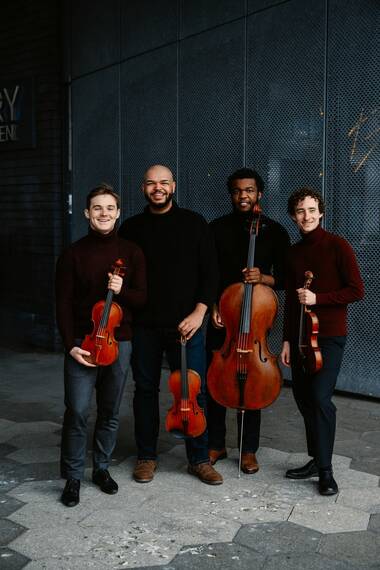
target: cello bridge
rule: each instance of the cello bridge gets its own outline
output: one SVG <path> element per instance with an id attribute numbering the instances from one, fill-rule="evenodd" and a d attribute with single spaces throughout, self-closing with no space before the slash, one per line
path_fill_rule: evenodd
<path id="1" fill-rule="evenodd" d="M 240 353 L 245 354 L 253 352 L 253 350 L 251 349 L 241 349 L 238 348 L 237 347 L 236 352 Z"/>

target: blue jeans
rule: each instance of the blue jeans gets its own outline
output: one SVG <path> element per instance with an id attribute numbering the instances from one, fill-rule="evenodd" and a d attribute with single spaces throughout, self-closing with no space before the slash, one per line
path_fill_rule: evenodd
<path id="1" fill-rule="evenodd" d="M 179 340 L 179 334 L 176 329 L 158 328 L 151 328 L 139 326 L 134 329 L 133 340 L 132 367 L 135 384 L 134 405 L 135 429 L 135 435 L 139 459 L 150 459 L 155 460 L 157 456 L 157 444 L 160 420 L 159 411 L 159 398 L 162 358 L 165 350 L 171 372 L 180 368 L 181 346 Z M 198 330 L 194 336 L 187 342 L 187 367 L 197 371 L 201 378 L 201 391 L 197 398 L 199 404 L 204 410 L 206 405 L 205 386 L 205 356 L 204 339 L 202 331 Z M 187 457 L 190 464 L 195 465 L 201 463 L 208 462 L 208 437 L 207 430 L 200 436 L 185 440 Z"/>
<path id="2" fill-rule="evenodd" d="M 314 458 L 319 468 L 327 468 L 331 466 L 336 426 L 336 408 L 332 400 L 333 395 L 341 365 L 346 341 L 346 337 L 342 336 L 335 337 L 319 337 L 318 342 L 322 355 L 323 365 L 320 371 L 313 375 L 309 375 L 303 371 L 302 362 L 295 344 L 291 346 L 292 380 L 293 393 L 298 407 L 303 417 L 305 426 L 308 452 L 310 456 Z"/>
<path id="3" fill-rule="evenodd" d="M 65 355 L 64 370 L 65 394 L 65 404 L 66 408 L 63 425 L 61 451 L 61 476 L 66 479 L 83 479 L 85 464 L 87 440 L 87 424 L 93 391 L 96 388 L 97 414 L 93 440 L 93 469 L 108 469 L 116 442 L 119 420 L 119 409 L 129 366 L 131 351 L 131 341 L 121 341 L 119 345 L 119 357 L 112 365 L 103 367 L 87 367 L 80 364 L 68 354 Z M 80 346 L 80 340 L 76 346 Z"/>

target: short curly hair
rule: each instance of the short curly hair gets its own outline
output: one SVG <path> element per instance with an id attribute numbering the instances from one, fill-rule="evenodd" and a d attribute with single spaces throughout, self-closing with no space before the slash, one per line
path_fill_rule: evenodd
<path id="1" fill-rule="evenodd" d="M 296 190 L 292 192 L 288 199 L 287 208 L 288 214 L 292 216 L 295 215 L 295 211 L 298 203 L 308 197 L 314 198 L 318 203 L 320 213 L 325 213 L 325 204 L 322 195 L 316 190 L 310 187 L 305 186 Z"/>
<path id="2" fill-rule="evenodd" d="M 90 191 L 86 198 L 86 205 L 88 210 L 91 205 L 91 200 L 95 197 L 101 195 L 111 195 L 115 199 L 118 209 L 120 209 L 120 196 L 114 191 L 112 186 L 104 182 L 102 182 L 97 186 Z"/>
<path id="3" fill-rule="evenodd" d="M 228 177 L 227 182 L 227 187 L 229 192 L 231 193 L 233 189 L 234 183 L 236 180 L 247 179 L 253 179 L 255 180 L 258 192 L 263 193 L 264 189 L 264 182 L 258 172 L 252 169 L 243 167 L 237 170 Z"/>

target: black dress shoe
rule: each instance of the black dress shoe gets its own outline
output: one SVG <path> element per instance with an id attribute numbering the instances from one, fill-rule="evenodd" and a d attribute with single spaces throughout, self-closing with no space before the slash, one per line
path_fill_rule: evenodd
<path id="1" fill-rule="evenodd" d="M 318 485 L 320 494 L 325 496 L 334 495 L 338 493 L 338 486 L 333 476 L 333 471 L 325 471 L 321 470 L 319 473 L 319 483 Z"/>
<path id="2" fill-rule="evenodd" d="M 65 506 L 70 507 L 74 507 L 79 503 L 80 499 L 80 493 L 79 495 L 80 487 L 80 480 L 74 479 L 68 479 L 64 489 L 61 496 L 61 501 Z"/>
<path id="3" fill-rule="evenodd" d="M 285 476 L 292 479 L 305 479 L 313 477 L 318 475 L 318 469 L 315 463 L 314 458 L 305 465 L 301 467 L 287 470 Z"/>
<path id="4" fill-rule="evenodd" d="M 108 494 L 116 494 L 118 491 L 118 484 L 113 480 L 108 471 L 108 470 L 99 469 L 93 472 L 92 479 L 93 483 L 94 483 L 100 487 L 101 491 Z"/>

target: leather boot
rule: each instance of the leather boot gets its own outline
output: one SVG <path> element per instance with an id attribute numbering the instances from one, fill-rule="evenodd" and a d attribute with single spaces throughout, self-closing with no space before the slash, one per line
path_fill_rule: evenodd
<path id="1" fill-rule="evenodd" d="M 136 463 L 133 475 L 135 481 L 141 483 L 147 483 L 152 481 L 154 477 L 154 473 L 157 468 L 157 461 L 153 460 L 138 459 Z"/>
<path id="2" fill-rule="evenodd" d="M 292 479 L 305 479 L 313 477 L 318 475 L 318 468 L 315 463 L 314 459 L 308 462 L 308 463 L 301 467 L 287 470 L 285 476 Z"/>
<path id="3" fill-rule="evenodd" d="M 244 473 L 248 474 L 252 474 L 256 473 L 259 469 L 259 465 L 257 461 L 256 456 L 254 453 L 248 452 L 244 452 L 242 453 L 241 464 L 241 468 Z"/>
<path id="4" fill-rule="evenodd" d="M 212 465 L 213 465 L 219 460 L 225 459 L 227 457 L 227 453 L 225 448 L 221 449 L 222 450 L 209 449 L 208 453 L 211 464 Z"/>
<path id="5" fill-rule="evenodd" d="M 70 507 L 74 507 L 79 503 L 80 499 L 80 480 L 74 479 L 68 479 L 64 489 L 61 496 L 61 501 L 65 506 Z"/>
<path id="6" fill-rule="evenodd" d="M 203 463 L 195 465 L 188 465 L 188 473 L 193 475 L 197 477 L 204 483 L 211 485 L 218 485 L 223 483 L 223 478 L 214 468 L 210 463 Z"/>

